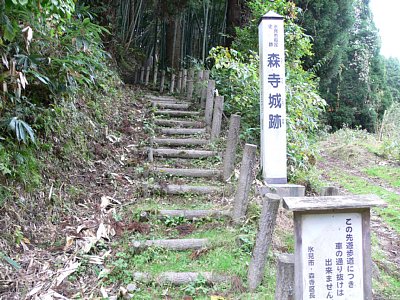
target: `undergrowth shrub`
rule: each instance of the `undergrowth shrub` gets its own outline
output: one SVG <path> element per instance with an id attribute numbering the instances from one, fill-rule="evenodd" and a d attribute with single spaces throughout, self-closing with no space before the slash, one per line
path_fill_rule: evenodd
<path id="1" fill-rule="evenodd" d="M 378 132 L 378 136 L 379 140 L 383 142 L 383 153 L 385 156 L 394 158 L 400 161 L 400 102 L 394 102 L 389 109 L 385 112 L 381 123 Z"/>
<path id="2" fill-rule="evenodd" d="M 92 16 L 87 7 L 79 6 L 75 0 L 51 1 L 23 0 L 0 0 L 0 87 L 1 91 L 0 96 L 0 196 L 13 197 L 12 185 L 22 183 L 27 190 L 40 186 L 42 167 L 49 155 L 66 160 L 80 158 L 84 159 L 88 157 L 87 137 L 93 137 L 96 132 L 94 121 L 101 123 L 105 99 L 99 95 L 109 93 L 119 81 L 115 73 L 108 67 L 109 55 L 103 48 L 101 38 L 106 29 L 92 22 Z M 89 101 L 97 110 L 89 107 Z"/>

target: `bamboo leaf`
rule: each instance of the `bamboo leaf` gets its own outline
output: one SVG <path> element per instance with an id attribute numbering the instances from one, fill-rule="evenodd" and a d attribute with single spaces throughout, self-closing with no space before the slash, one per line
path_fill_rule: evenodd
<path id="1" fill-rule="evenodd" d="M 16 262 L 4 254 L 5 253 L 0 252 L 0 259 L 3 259 L 4 260 L 17 270 L 21 269 L 21 266 Z"/>

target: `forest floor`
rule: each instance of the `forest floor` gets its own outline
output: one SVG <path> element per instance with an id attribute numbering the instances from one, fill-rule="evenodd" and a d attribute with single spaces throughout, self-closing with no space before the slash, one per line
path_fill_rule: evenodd
<path id="1" fill-rule="evenodd" d="M 21 192 L 19 201 L 7 204 L 0 209 L 0 299 L 110 299 L 119 295 L 120 299 L 128 299 L 130 294 L 137 299 L 273 299 L 275 269 L 274 265 L 278 253 L 293 252 L 293 228 L 291 214 L 283 210 L 279 211 L 272 252 L 268 260 L 264 285 L 254 294 L 245 293 L 246 270 L 256 229 L 260 198 L 253 196 L 248 222 L 238 230 L 221 219 L 193 223 L 178 219 L 142 221 L 140 214 L 143 207 L 156 209 L 166 202 L 173 203 L 174 199 L 165 199 L 161 196 L 148 197 L 143 184 L 148 183 L 149 167 L 146 150 L 153 130 L 149 120 L 151 109 L 141 98 L 143 91 L 126 88 L 113 103 L 112 113 L 107 117 L 108 123 L 102 137 L 91 144 L 92 158 L 82 163 L 68 162 L 69 167 L 52 165 L 52 170 L 41 190 L 33 195 Z M 321 144 L 322 153 L 317 165 L 323 180 L 338 187 L 342 194 L 360 194 L 375 193 L 388 202 L 389 208 L 374 209 L 372 218 L 374 275 L 374 299 L 400 300 L 400 288 L 400 167 L 397 162 L 385 160 L 363 147 L 339 136 L 334 136 Z M 211 269 L 230 272 L 236 275 L 231 286 L 218 285 L 214 286 L 201 282 L 180 287 L 147 285 L 135 282 L 132 275 L 134 270 L 154 269 L 157 262 L 180 269 L 204 263 L 209 265 Z M 226 243 L 219 251 L 217 247 L 203 252 L 190 251 L 176 255 L 156 248 L 139 254 L 132 253 L 130 249 L 132 238 L 153 238 L 161 235 L 171 237 L 189 236 L 216 239 L 223 237 Z M 208 199 L 206 203 L 191 195 L 175 205 L 207 209 L 211 202 L 223 208 L 231 203 L 232 197 L 228 194 L 221 198 Z M 225 249 L 233 247 L 241 248 L 230 256 Z M 216 165 L 221 162 L 207 162 Z"/>

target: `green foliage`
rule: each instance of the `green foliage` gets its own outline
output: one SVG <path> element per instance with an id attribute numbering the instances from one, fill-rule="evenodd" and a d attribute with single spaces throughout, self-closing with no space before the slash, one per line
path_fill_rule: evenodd
<path id="1" fill-rule="evenodd" d="M 0 144 L 0 186 L 8 179 L 16 180 L 23 183 L 28 188 L 38 187 L 41 181 L 40 170 L 40 162 L 37 160 L 34 149 L 26 145 L 19 145 L 8 141 L 7 144 Z M 0 190 L 0 195 L 4 195 L 5 198 L 10 198 L 11 194 L 8 188 L 2 187 Z"/>
<path id="2" fill-rule="evenodd" d="M 28 187 L 37 187 L 40 183 L 40 164 L 37 158 L 41 150 L 52 150 L 51 142 L 41 146 L 45 139 L 58 135 L 53 141 L 66 142 L 61 152 L 67 153 L 78 148 L 83 149 L 87 147 L 83 136 L 91 133 L 92 127 L 83 133 L 79 124 L 86 124 L 76 106 L 83 107 L 83 103 L 76 105 L 74 96 L 88 87 L 94 92 L 109 89 L 107 83 L 113 75 L 106 66 L 108 54 L 102 48 L 101 36 L 107 30 L 91 22 L 91 16 L 87 9 L 80 6 L 76 7 L 74 0 L 54 1 L 14 0 L 1 0 L 0 5 L 0 84 L 3 91 L 0 95 L 0 185 L 5 184 L 6 180 L 15 180 L 23 183 Z M 66 140 L 72 137 L 76 138 L 73 145 L 68 146 Z M 2 188 L 0 193 L 8 194 L 6 189 Z"/>
<path id="3" fill-rule="evenodd" d="M 343 174 L 343 171 L 333 170 L 330 175 L 331 179 L 339 183 L 346 189 L 350 192 L 356 194 L 374 194 L 380 197 L 388 204 L 388 208 L 382 209 L 377 209 L 377 210 L 387 224 L 389 224 L 396 232 L 400 233 L 400 209 L 398 205 L 400 198 L 398 194 L 389 191 L 379 186 L 372 184 L 366 180 L 357 176 Z"/>
<path id="4" fill-rule="evenodd" d="M 127 284 L 132 282 L 133 276 L 133 274 L 129 267 L 130 255 L 124 252 L 119 252 L 117 253 L 116 254 L 116 260 L 112 262 L 112 269 L 111 273 L 107 276 L 107 280 L 111 282 L 111 283 L 120 282 Z"/>
<path id="5" fill-rule="evenodd" d="M 387 77 L 387 82 L 388 88 L 392 98 L 394 102 L 400 102 L 400 62 L 398 58 L 390 58 L 385 60 L 386 71 Z"/>
<path id="6" fill-rule="evenodd" d="M 335 130 L 341 129 L 344 125 L 353 128 L 360 126 L 370 132 L 374 132 L 385 111 L 400 94 L 400 87 L 398 83 L 398 61 L 394 59 L 387 60 L 379 55 L 380 41 L 379 34 L 374 24 L 368 1 L 356 0 L 351 1 L 345 0 L 336 0 L 332 1 L 322 0 L 311 1 L 301 0 L 294 1 L 301 9 L 299 21 L 306 31 L 313 39 L 313 50 L 315 55 L 307 58 L 302 62 L 305 67 L 314 70 L 320 79 L 319 89 L 323 98 L 327 101 L 329 108 L 325 115 L 327 123 Z"/>
<path id="7" fill-rule="evenodd" d="M 181 289 L 187 294 L 192 296 L 196 295 L 207 294 L 209 291 L 210 290 L 208 286 L 209 285 L 207 281 L 203 276 L 199 275 L 196 279 L 196 280 L 188 284 Z"/>
<path id="8" fill-rule="evenodd" d="M 11 265 L 14 269 L 18 270 L 21 269 L 21 266 L 16 262 L 2 252 L 0 250 L 0 261 L 4 260 L 6 262 Z"/>
<path id="9" fill-rule="evenodd" d="M 25 142 L 29 139 L 34 141 L 34 134 L 31 126 L 41 108 L 55 102 L 60 97 L 66 97 L 82 86 L 93 87 L 98 83 L 98 73 L 104 69 L 106 54 L 101 47 L 101 35 L 106 29 L 92 23 L 89 18 L 85 17 L 85 12 L 81 11 L 76 15 L 72 15 L 75 11 L 75 4 L 73 0 L 63 1 L 41 1 L 39 5 L 37 1 L 30 0 L 18 1 L 14 0 L 2 2 L 0 30 L 4 35 L 0 38 L 0 54 L 2 58 L 0 82 L 2 82 L 4 92 L 0 97 L 0 112 L 2 116 L 0 121 L 7 121 L 9 129 L 14 132 L 17 140 Z"/>
<path id="10" fill-rule="evenodd" d="M 364 170 L 364 172 L 370 176 L 377 177 L 383 180 L 391 185 L 391 186 L 396 187 L 400 187 L 400 168 L 385 166 L 376 166 Z"/>
<path id="11" fill-rule="evenodd" d="M 315 160 L 315 153 L 311 144 L 312 138 L 318 130 L 319 115 L 324 110 L 325 102 L 318 94 L 316 78 L 311 72 L 303 70 L 300 61 L 304 56 L 311 55 L 311 46 L 310 39 L 304 34 L 302 29 L 295 23 L 296 9 L 292 2 L 278 1 L 266 3 L 262 1 L 255 0 L 247 3 L 252 10 L 254 21 L 245 28 L 237 30 L 237 38 L 233 44 L 237 49 L 228 49 L 221 47 L 214 48 L 209 52 L 214 64 L 210 75 L 216 80 L 216 84 L 220 94 L 225 96 L 225 108 L 228 113 L 239 113 L 242 117 L 243 136 L 246 141 L 258 143 L 260 127 L 259 88 L 259 57 L 255 54 L 258 48 L 257 19 L 269 10 L 273 10 L 285 16 L 286 75 L 287 89 L 287 105 L 288 155 L 290 167 L 289 173 L 292 174 L 295 168 L 307 169 Z"/>
<path id="12" fill-rule="evenodd" d="M 179 225 L 188 223 L 188 220 L 185 218 L 181 216 L 174 216 L 176 217 L 170 216 L 166 216 L 164 220 L 163 219 L 164 224 L 168 227 L 175 227 Z"/>
<path id="13" fill-rule="evenodd" d="M 211 77 L 216 80 L 216 86 L 220 94 L 225 96 L 225 106 L 224 110 L 230 114 L 237 113 L 241 115 L 246 141 L 252 137 L 254 137 L 254 143 L 259 135 L 259 107 L 258 103 L 259 93 L 258 58 L 255 53 L 251 53 L 248 57 L 244 57 L 241 53 L 233 49 L 229 49 L 221 47 L 211 49 L 209 58 L 213 59 L 214 63 L 211 73 Z"/>
<path id="14" fill-rule="evenodd" d="M 312 1 L 302 0 L 295 0 L 296 5 L 301 8 L 298 21 L 301 26 L 305 29 L 306 33 L 313 37 L 313 49 L 314 55 L 304 59 L 303 64 L 307 69 L 314 69 L 317 75 L 320 79 L 320 90 L 324 99 L 330 99 L 336 92 L 332 89 L 335 87 L 336 79 L 345 63 L 349 41 L 349 32 L 354 23 L 354 16 L 353 1 L 345 0 L 316 0 Z"/>

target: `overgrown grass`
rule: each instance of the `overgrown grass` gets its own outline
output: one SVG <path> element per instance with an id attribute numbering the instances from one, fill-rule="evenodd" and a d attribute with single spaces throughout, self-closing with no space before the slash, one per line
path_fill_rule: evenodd
<path id="1" fill-rule="evenodd" d="M 346 174 L 338 169 L 331 171 L 329 175 L 331 179 L 339 183 L 350 192 L 356 194 L 375 194 L 379 196 L 388 203 L 388 208 L 376 208 L 374 209 L 383 219 L 391 227 L 398 233 L 400 233 L 400 195 L 391 192 L 379 186 L 370 183 L 364 179 Z M 377 242 L 376 238 L 373 234 L 372 239 L 373 252 L 372 255 L 374 261 L 378 263 L 383 263 L 393 269 L 392 274 L 388 274 L 386 269 L 380 268 L 379 279 L 373 281 L 374 289 L 377 291 L 386 299 L 397 299 L 395 295 L 399 295 L 400 291 L 400 282 L 398 272 L 393 264 L 389 263 L 381 249 L 376 246 Z"/>
<path id="2" fill-rule="evenodd" d="M 379 186 L 370 183 L 366 180 L 358 177 L 345 174 L 341 171 L 337 170 L 333 170 L 330 174 L 330 178 L 335 181 L 339 183 L 346 189 L 350 192 L 356 194 L 375 194 L 381 197 L 388 204 L 388 208 L 376 208 L 376 210 L 382 217 L 386 223 L 399 233 L 400 233 L 400 205 L 399 203 L 400 199 L 400 195 L 389 191 Z"/>
<path id="3" fill-rule="evenodd" d="M 400 187 L 400 167 L 380 166 L 376 166 L 369 168 L 364 170 L 364 171 L 367 175 L 377 177 L 383 180 L 391 185 L 391 186 L 396 187 Z"/>
<path id="4" fill-rule="evenodd" d="M 234 279 L 232 283 L 218 284 L 211 285 L 201 279 L 195 282 L 182 286 L 160 285 L 153 283 L 144 283 L 136 282 L 138 289 L 135 293 L 136 299 L 160 299 L 168 295 L 172 299 L 181 299 L 185 296 L 190 296 L 194 299 L 209 299 L 212 295 L 224 297 L 224 299 L 273 299 L 275 284 L 275 257 L 270 253 L 265 270 L 264 282 L 255 293 L 245 293 L 247 282 L 247 272 L 256 233 L 257 222 L 253 222 L 259 214 L 259 209 L 255 209 L 253 204 L 250 215 L 254 215 L 248 222 L 240 227 L 231 227 L 224 218 L 218 219 L 213 218 L 202 220 L 191 221 L 180 217 L 158 219 L 156 215 L 151 215 L 149 221 L 152 231 L 148 234 L 126 234 L 119 243 L 114 244 L 116 253 L 106 267 L 112 271 L 105 277 L 106 283 L 118 283 L 124 285 L 135 282 L 133 274 L 137 272 L 144 272 L 156 276 L 163 272 L 212 272 L 219 274 L 231 275 Z M 141 251 L 135 251 L 130 245 L 133 240 L 177 238 L 205 238 L 209 240 L 209 246 L 196 255 L 196 251 L 173 251 L 155 247 L 151 247 Z M 176 227 L 180 225 L 192 225 L 194 229 L 192 233 L 178 237 Z M 130 217 L 134 220 L 138 219 L 140 210 L 135 210 Z M 290 243 L 289 237 L 284 239 Z M 150 203 L 154 200 L 150 198 Z"/>
<path id="5" fill-rule="evenodd" d="M 394 137 L 399 133 L 395 132 L 391 132 L 380 138 L 375 134 L 370 133 L 365 130 L 345 128 L 345 127 L 337 131 L 328 137 L 334 146 L 331 147 L 330 152 L 336 154 L 340 157 L 347 160 L 350 158 L 357 161 L 364 158 L 362 155 L 358 155 L 363 148 L 370 153 L 380 157 L 399 160 L 400 158 L 399 153 L 400 149 L 398 140 Z"/>

